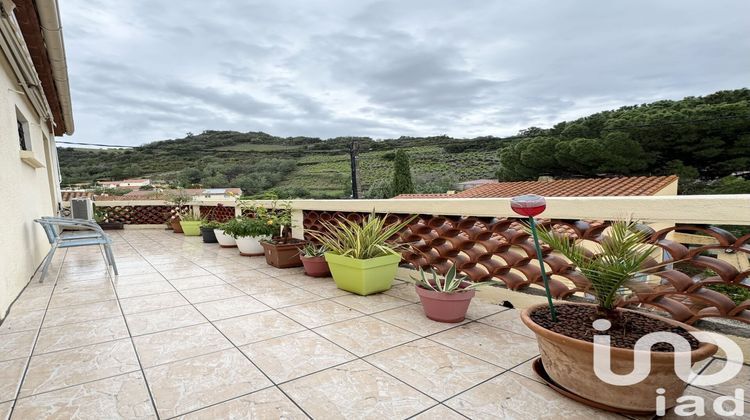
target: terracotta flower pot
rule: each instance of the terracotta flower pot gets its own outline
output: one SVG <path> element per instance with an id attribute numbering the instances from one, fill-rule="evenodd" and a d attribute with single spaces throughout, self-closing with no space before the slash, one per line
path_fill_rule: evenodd
<path id="1" fill-rule="evenodd" d="M 329 266 L 326 261 L 324 256 L 313 257 L 305 256 L 301 256 L 301 261 L 304 267 L 305 274 L 309 276 L 316 277 L 328 277 L 331 275 Z"/>
<path id="2" fill-rule="evenodd" d="M 172 219 L 170 222 L 171 225 L 174 232 L 175 233 L 183 233 L 183 230 L 179 219 Z"/>
<path id="3" fill-rule="evenodd" d="M 682 395 L 686 385 L 674 372 L 674 352 L 651 352 L 651 368 L 649 376 L 644 380 L 636 384 L 628 386 L 612 385 L 601 380 L 594 371 L 594 343 L 569 337 L 549 330 L 535 323 L 529 315 L 546 303 L 526 308 L 521 315 L 522 320 L 536 335 L 544 369 L 552 380 L 572 393 L 591 401 L 613 408 L 629 411 L 654 412 L 656 408 L 657 388 L 665 389 L 666 409 L 677 405 L 676 399 Z M 634 350 L 613 347 L 610 350 L 612 371 L 619 374 L 631 373 L 634 368 Z M 714 344 L 701 343 L 697 349 L 691 351 L 691 359 L 694 364 L 711 356 L 718 350 Z M 695 331 L 695 328 L 673 320 L 637 312 L 641 316 L 655 318 L 666 323 L 690 331 Z M 618 311 L 636 312 L 626 309 L 618 309 Z"/>
<path id="4" fill-rule="evenodd" d="M 260 243 L 263 248 L 267 264 L 268 264 L 277 268 L 289 268 L 302 266 L 299 253 L 301 248 L 305 242 L 300 240 L 296 240 L 289 243 L 277 243 L 264 241 Z"/>
<path id="5" fill-rule="evenodd" d="M 464 320 L 471 301 L 475 294 L 475 290 L 471 290 L 453 293 L 443 293 L 423 288 L 419 286 L 415 286 L 416 293 L 419 295 L 426 317 L 435 321 L 449 323 L 457 323 Z"/>
<path id="6" fill-rule="evenodd" d="M 214 229 L 214 234 L 220 246 L 226 248 L 232 248 L 237 246 L 236 241 L 233 237 L 225 234 L 223 230 L 219 229 Z"/>

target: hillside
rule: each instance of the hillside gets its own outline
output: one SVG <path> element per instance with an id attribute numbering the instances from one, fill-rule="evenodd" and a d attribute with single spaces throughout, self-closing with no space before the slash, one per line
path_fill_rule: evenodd
<path id="1" fill-rule="evenodd" d="M 682 193 L 750 192 L 750 182 L 730 175 L 750 170 L 750 89 L 739 89 L 675 101 L 662 101 L 601 112 L 569 122 L 561 122 L 548 129 L 532 127 L 510 138 L 487 137 L 471 139 L 456 139 L 444 136 L 419 138 L 411 137 L 378 141 L 358 137 L 360 185 L 364 196 L 379 197 L 389 179 L 395 150 L 402 149 L 409 155 L 417 192 L 444 192 L 457 182 L 478 178 L 529 179 L 545 174 L 561 177 L 666 174 L 680 174 Z M 311 197 L 347 197 L 350 189 L 348 148 L 354 138 L 323 139 L 306 137 L 282 138 L 259 132 L 209 131 L 179 139 L 160 141 L 129 149 L 96 149 L 58 148 L 64 183 L 90 182 L 105 178 L 150 177 L 179 185 L 238 186 L 251 195 L 273 189 L 282 196 Z"/>

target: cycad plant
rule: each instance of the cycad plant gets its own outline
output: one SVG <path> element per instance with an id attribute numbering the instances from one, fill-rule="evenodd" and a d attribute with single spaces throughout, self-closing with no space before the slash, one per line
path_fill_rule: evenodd
<path id="1" fill-rule="evenodd" d="M 388 224 L 385 218 L 372 213 L 361 222 L 349 220 L 344 218 L 332 221 L 320 221 L 324 230 L 308 232 L 331 253 L 358 259 L 368 259 L 397 254 L 399 250 L 407 245 L 388 240 L 399 232 L 411 222 L 416 215 L 397 223 Z"/>
<path id="2" fill-rule="evenodd" d="M 556 233 L 549 229 L 539 229 L 539 235 L 541 239 L 555 250 L 562 254 L 578 267 L 591 284 L 590 293 L 595 296 L 597 307 L 596 318 L 618 319 L 616 308 L 619 296 L 618 292 L 623 288 L 633 288 L 632 280 L 638 275 L 659 267 L 654 265 L 646 270 L 643 266 L 655 250 L 654 246 L 645 244 L 648 237 L 643 231 L 638 230 L 637 224 L 632 221 L 616 221 L 611 224 L 608 236 L 603 239 L 592 251 L 565 236 Z"/>

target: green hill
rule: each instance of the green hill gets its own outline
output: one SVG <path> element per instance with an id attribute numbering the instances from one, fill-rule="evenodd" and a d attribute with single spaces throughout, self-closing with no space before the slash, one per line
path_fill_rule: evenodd
<path id="1" fill-rule="evenodd" d="M 750 89 L 739 89 L 675 101 L 662 101 L 601 112 L 569 122 L 561 122 L 548 129 L 532 127 L 508 138 L 486 137 L 471 139 L 456 139 L 445 136 L 429 137 L 404 137 L 389 140 L 343 137 L 325 140 L 307 137 L 277 137 L 261 132 L 206 131 L 180 139 L 158 141 L 130 149 L 96 149 L 62 148 L 58 150 L 64 184 L 133 177 L 148 177 L 187 187 L 198 184 L 205 187 L 240 186 L 249 196 L 274 189 L 281 197 L 347 197 L 350 191 L 349 146 L 355 139 L 360 150 L 358 159 L 361 192 L 370 197 L 382 197 L 390 178 L 395 150 L 402 149 L 409 155 L 417 193 L 444 192 L 457 182 L 479 178 L 530 179 L 545 174 L 563 177 L 666 174 L 680 174 L 682 193 L 728 193 L 750 192 L 750 182 L 736 175 L 750 170 Z"/>

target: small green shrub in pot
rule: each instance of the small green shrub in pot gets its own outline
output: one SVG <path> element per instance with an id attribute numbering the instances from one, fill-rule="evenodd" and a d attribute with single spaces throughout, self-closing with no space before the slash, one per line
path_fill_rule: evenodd
<path id="1" fill-rule="evenodd" d="M 274 232 L 274 227 L 270 224 L 261 220 L 247 217 L 241 217 L 230 220 L 224 226 L 223 233 L 234 238 L 241 255 L 250 256 L 264 255 L 264 251 L 260 241 L 266 239 L 270 239 Z"/>
<path id="2" fill-rule="evenodd" d="M 185 236 L 201 236 L 200 227 L 203 220 L 199 214 L 191 210 L 181 213 L 179 221 L 181 227 Z"/>
<path id="3" fill-rule="evenodd" d="M 221 228 L 223 224 L 217 221 L 213 220 L 204 220 L 200 223 L 200 230 L 202 237 L 203 243 L 218 243 L 214 230 Z"/>
<path id="4" fill-rule="evenodd" d="M 401 257 L 399 251 L 407 245 L 390 240 L 412 221 L 416 215 L 396 223 L 388 224 L 385 218 L 372 213 L 361 222 L 344 219 L 329 221 L 322 221 L 323 231 L 311 231 L 310 234 L 328 250 L 325 257 L 338 288 L 361 295 L 367 295 L 388 290 L 392 285 Z"/>

